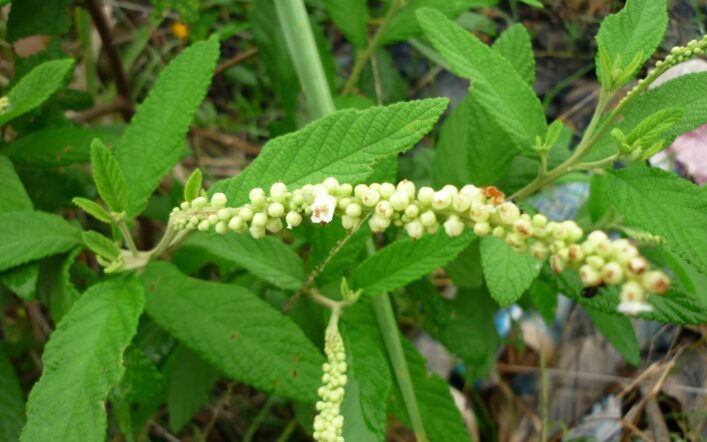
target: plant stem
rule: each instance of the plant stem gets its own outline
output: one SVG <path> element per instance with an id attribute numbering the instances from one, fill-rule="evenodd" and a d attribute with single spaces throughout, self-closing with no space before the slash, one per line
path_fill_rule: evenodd
<path id="1" fill-rule="evenodd" d="M 96 97 L 98 88 L 97 83 L 96 63 L 93 56 L 90 23 L 90 18 L 86 11 L 78 7 L 75 12 L 76 26 L 81 46 L 82 55 L 86 80 L 86 89 L 92 97 Z"/>
<path id="2" fill-rule="evenodd" d="M 349 77 L 341 93 L 344 95 L 350 94 L 353 90 L 366 64 L 377 49 L 379 45 L 379 41 L 393 16 L 395 15 L 400 8 L 402 2 L 399 0 L 393 0 L 381 24 L 374 35 L 369 41 L 367 46 L 362 53 L 358 55 L 350 76 Z"/>
<path id="3" fill-rule="evenodd" d="M 131 234 L 124 220 L 120 220 L 117 224 L 123 238 L 129 250 L 132 252 L 133 256 L 137 256 L 139 252 L 135 244 Z"/>
<path id="4" fill-rule="evenodd" d="M 266 400 L 265 403 L 258 412 L 252 423 L 248 428 L 243 438 L 243 442 L 251 442 L 255 434 L 268 414 L 275 402 L 276 396 L 272 395 Z"/>
<path id="5" fill-rule="evenodd" d="M 303 0 L 276 0 L 275 3 L 279 22 L 285 37 L 290 55 L 311 110 L 316 119 L 336 111 L 314 38 Z"/>

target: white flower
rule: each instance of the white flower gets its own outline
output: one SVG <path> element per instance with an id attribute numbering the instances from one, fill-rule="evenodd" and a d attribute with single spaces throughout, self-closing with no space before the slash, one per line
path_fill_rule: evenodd
<path id="1" fill-rule="evenodd" d="M 319 192 L 316 197 L 312 205 L 312 212 L 311 221 L 314 223 L 326 224 L 332 221 L 337 203 L 336 198 L 325 192 Z"/>
<path id="2" fill-rule="evenodd" d="M 645 312 L 649 312 L 653 310 L 653 307 L 649 304 L 642 302 L 624 300 L 618 305 L 617 310 L 622 313 L 629 315 L 634 315 Z"/>

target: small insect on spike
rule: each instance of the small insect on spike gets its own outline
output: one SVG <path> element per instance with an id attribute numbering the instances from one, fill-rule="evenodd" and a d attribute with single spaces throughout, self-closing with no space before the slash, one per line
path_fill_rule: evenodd
<path id="1" fill-rule="evenodd" d="M 585 298 L 589 299 L 593 298 L 598 295 L 601 288 L 605 286 L 604 284 L 593 287 L 586 287 L 582 289 L 582 296 Z"/>
<path id="2" fill-rule="evenodd" d="M 493 205 L 499 205 L 505 201 L 505 194 L 498 189 L 494 186 L 487 186 L 482 188 L 484 193 Z"/>

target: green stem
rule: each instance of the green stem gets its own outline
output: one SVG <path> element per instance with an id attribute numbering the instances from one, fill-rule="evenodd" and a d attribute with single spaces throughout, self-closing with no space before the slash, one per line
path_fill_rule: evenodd
<path id="1" fill-rule="evenodd" d="M 138 256 L 139 252 L 135 244 L 131 234 L 126 224 L 125 220 L 120 220 L 117 224 L 123 238 L 128 248 L 134 256 Z"/>
<path id="2" fill-rule="evenodd" d="M 335 107 L 311 28 L 303 0 L 276 0 L 275 4 L 280 25 L 285 36 L 289 52 L 307 100 L 310 104 L 311 110 L 315 118 L 322 117 L 335 111 Z"/>
<path id="3" fill-rule="evenodd" d="M 267 400 L 257 414 L 252 423 L 248 428 L 243 438 L 243 442 L 248 442 L 252 441 L 255 434 L 260 427 L 262 423 L 267 416 L 275 402 L 276 396 L 272 395 Z"/>
<path id="4" fill-rule="evenodd" d="M 350 94 L 353 90 L 365 66 L 371 57 L 379 47 L 379 42 L 392 18 L 400 8 L 402 3 L 400 0 L 393 0 L 393 1 L 384 18 L 381 24 L 374 35 L 369 41 L 367 46 L 362 53 L 358 55 L 350 76 L 342 90 L 342 95 Z"/>

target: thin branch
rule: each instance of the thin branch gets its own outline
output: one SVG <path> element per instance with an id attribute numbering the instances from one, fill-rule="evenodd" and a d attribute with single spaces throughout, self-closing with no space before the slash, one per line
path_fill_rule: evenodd
<path id="1" fill-rule="evenodd" d="M 257 54 L 259 50 L 255 47 L 252 47 L 243 52 L 237 54 L 231 58 L 219 64 L 215 70 L 215 75 L 220 75 L 224 71 L 229 68 L 240 63 L 249 58 Z"/>

